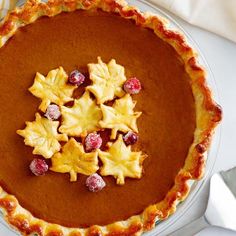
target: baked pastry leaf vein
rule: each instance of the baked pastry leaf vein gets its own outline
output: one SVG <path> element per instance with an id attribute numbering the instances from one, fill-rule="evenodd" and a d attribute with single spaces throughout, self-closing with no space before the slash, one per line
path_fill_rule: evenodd
<path id="1" fill-rule="evenodd" d="M 89 93 L 87 90 L 83 95 L 83 96 L 78 99 L 74 99 L 74 105 L 71 107 L 61 106 L 62 122 L 62 123 L 59 129 L 60 132 L 72 136 L 85 136 L 88 134 L 87 133 L 96 131 L 100 129 L 99 121 L 102 119 L 102 114 L 101 109 L 97 106 L 95 101 L 91 98 Z"/>
<path id="2" fill-rule="evenodd" d="M 137 123 L 137 118 L 139 118 L 142 113 L 140 112 L 135 112 L 134 109 L 136 102 L 133 101 L 131 96 L 127 93 L 125 96 L 119 99 L 115 100 L 115 101 L 112 107 L 107 105 L 101 104 L 101 111 L 102 109 L 103 118 L 99 123 L 102 128 L 107 128 L 112 129 L 111 138 L 111 139 L 115 139 L 118 131 L 125 132 L 131 131 L 138 132 Z"/>
<path id="3" fill-rule="evenodd" d="M 122 97 L 125 93 L 123 90 L 123 85 L 126 80 L 125 72 L 124 67 L 116 63 L 115 59 L 111 59 L 109 63 L 108 64 L 104 63 L 100 57 L 98 57 L 98 63 L 96 64 L 92 63 L 88 64 L 89 73 L 90 75 L 90 79 L 92 80 L 93 84 L 87 87 L 87 91 L 88 90 L 92 93 L 93 93 L 97 100 L 97 103 L 100 104 L 104 103 L 104 102 L 112 100 L 116 97 Z"/>
<path id="4" fill-rule="evenodd" d="M 136 152 L 131 151 L 131 146 L 126 146 L 124 142 L 121 134 L 120 133 L 117 140 L 113 143 L 109 143 L 109 148 L 107 151 L 103 151 L 99 150 L 99 157 L 102 161 L 103 165 L 100 170 L 100 172 L 102 176 L 106 176 L 110 175 L 115 177 L 116 179 L 117 184 L 121 185 L 125 184 L 125 179 L 126 177 L 135 178 L 141 178 L 142 174 L 142 165 L 143 161 L 146 157 L 146 155 L 141 152 L 142 151 Z"/>
<path id="5" fill-rule="evenodd" d="M 76 181 L 77 179 L 77 173 L 83 174 L 86 175 L 90 175 L 94 173 L 99 169 L 98 162 L 98 152 L 96 151 L 88 153 L 85 152 L 82 144 L 78 142 L 73 138 L 71 138 L 62 148 L 62 152 L 57 153 L 51 158 L 52 162 L 52 166 L 50 169 L 55 172 L 64 173 L 69 173 L 70 175 L 70 181 Z"/>
<path id="6" fill-rule="evenodd" d="M 45 112 L 47 108 L 50 103 L 54 103 L 58 105 L 62 105 L 68 102 L 73 100 L 72 96 L 73 92 L 76 88 L 76 86 L 75 85 L 71 85 L 67 83 L 68 79 L 68 76 L 62 67 L 58 68 L 50 71 L 49 72 L 46 77 L 43 75 L 39 73 L 36 74 L 33 85 L 29 88 L 29 91 L 35 96 L 41 99 L 42 101 L 39 107 L 41 111 Z"/>
<path id="7" fill-rule="evenodd" d="M 36 117 L 35 121 L 31 122 L 26 122 L 26 126 L 25 129 L 21 130 L 17 130 L 18 134 L 24 137 L 24 140 L 25 144 L 34 147 L 33 152 L 33 154 L 41 155 L 46 158 L 51 158 L 53 154 L 59 151 L 61 147 L 59 141 L 67 141 L 68 139 L 67 135 L 65 134 L 60 134 L 56 131 L 59 125 L 59 121 L 53 121 L 43 117 L 38 113 L 36 113 Z"/>

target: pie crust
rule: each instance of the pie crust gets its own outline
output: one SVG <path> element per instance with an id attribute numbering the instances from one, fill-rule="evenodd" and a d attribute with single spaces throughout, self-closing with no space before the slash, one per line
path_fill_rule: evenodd
<path id="1" fill-rule="evenodd" d="M 15 33 L 18 28 L 34 22 L 41 16 L 54 16 L 64 12 L 74 11 L 77 9 L 89 10 L 90 9 L 100 9 L 107 12 L 114 12 L 126 19 L 130 19 L 134 20 L 136 24 L 154 31 L 156 35 L 173 47 L 182 59 L 186 70 L 191 79 L 191 84 L 193 95 L 195 100 L 196 116 L 196 126 L 193 143 L 190 148 L 184 165 L 175 178 L 175 183 L 162 201 L 148 207 L 139 215 L 135 215 L 124 221 L 117 222 L 104 226 L 95 225 L 88 228 L 69 228 L 47 222 L 43 220 L 35 218 L 30 212 L 20 206 L 16 198 L 12 195 L 7 194 L 0 186 L 0 204 L 6 221 L 23 235 L 58 236 L 81 236 L 85 235 L 89 236 L 102 235 L 140 235 L 145 231 L 151 230 L 155 225 L 155 221 L 165 219 L 175 212 L 177 204 L 185 199 L 188 194 L 190 189 L 189 184 L 189 180 L 196 180 L 201 178 L 204 172 L 207 150 L 209 147 L 215 126 L 220 122 L 222 114 L 221 109 L 213 100 L 210 89 L 206 86 L 206 74 L 204 70 L 197 62 L 197 53 L 187 44 L 186 40 L 182 34 L 170 29 L 166 20 L 158 16 L 147 13 L 141 13 L 137 8 L 129 6 L 125 1 L 121 0 L 50 0 L 46 3 L 35 0 L 28 0 L 23 7 L 16 8 L 7 15 L 0 26 L 0 47 L 2 47 L 11 36 Z"/>

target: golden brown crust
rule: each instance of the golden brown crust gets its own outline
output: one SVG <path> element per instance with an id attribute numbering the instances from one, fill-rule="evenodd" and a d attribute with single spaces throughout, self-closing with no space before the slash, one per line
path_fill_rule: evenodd
<path id="1" fill-rule="evenodd" d="M 168 28 L 168 24 L 165 19 L 158 16 L 147 13 L 142 13 L 135 7 L 128 6 L 126 2 L 122 0 L 51 0 L 47 3 L 43 3 L 37 0 L 28 0 L 26 4 L 21 8 L 17 8 L 8 14 L 0 26 L 0 48 L 13 35 L 18 28 L 33 22 L 41 16 L 53 16 L 65 11 L 73 11 L 77 9 L 87 9 L 98 8 L 108 12 L 115 12 L 119 14 L 124 18 L 133 20 L 139 25 L 153 30 L 156 35 L 171 45 L 175 49 L 182 59 L 184 63 L 186 71 L 190 75 L 193 94 L 195 99 L 196 109 L 196 129 L 194 135 L 194 140 L 191 146 L 183 168 L 179 172 L 176 177 L 174 185 L 162 201 L 154 205 L 148 207 L 139 215 L 130 217 L 128 220 L 111 224 L 106 226 L 94 226 L 84 229 L 67 228 L 59 225 L 52 224 L 36 218 L 31 215 L 31 213 L 21 207 L 15 197 L 6 193 L 3 189 L 0 189 L 0 206 L 3 210 L 6 221 L 24 235 L 29 235 L 36 232 L 39 236 L 100 236 L 105 235 L 120 236 L 139 235 L 143 232 L 153 228 L 157 219 L 163 220 L 175 212 L 177 204 L 187 196 L 189 191 L 189 180 L 200 179 L 204 172 L 206 153 L 209 146 L 214 129 L 221 119 L 221 108 L 214 102 L 210 91 L 206 84 L 206 77 L 204 69 L 197 63 L 197 54 L 187 43 L 183 35 Z"/>

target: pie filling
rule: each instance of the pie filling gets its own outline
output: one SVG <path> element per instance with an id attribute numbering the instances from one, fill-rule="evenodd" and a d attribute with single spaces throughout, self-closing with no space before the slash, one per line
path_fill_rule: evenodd
<path id="1" fill-rule="evenodd" d="M 116 221 L 125 220 L 131 216 L 141 213 L 147 206 L 162 200 L 173 185 L 175 176 L 183 165 L 193 138 L 195 127 L 195 105 L 188 75 L 185 71 L 183 63 L 173 48 L 159 38 L 150 30 L 137 26 L 131 21 L 123 19 L 117 15 L 98 11 L 76 11 L 71 13 L 63 13 L 52 18 L 42 17 L 33 24 L 20 28 L 16 33 L 0 50 L 0 101 L 1 113 L 0 120 L 2 136 L 0 150 L 2 157 L 0 161 L 0 181 L 6 191 L 16 196 L 21 206 L 30 211 L 34 216 L 49 222 L 71 227 L 85 227 L 93 225 L 106 225 Z M 93 88 L 92 82 L 89 78 L 87 64 L 92 63 L 97 63 L 97 56 L 101 56 L 102 60 L 107 63 L 113 58 L 125 68 L 125 74 L 127 78 L 138 77 L 142 85 L 142 89 L 140 93 L 131 97 L 136 103 L 135 111 L 141 111 L 142 115 L 137 120 L 139 140 L 132 147 L 132 151 L 137 152 L 141 151 L 148 156 L 142 164 L 143 172 L 139 178 L 127 178 L 119 180 L 113 176 L 102 176 L 107 186 L 97 193 L 89 191 L 85 184 L 87 175 L 97 171 L 101 164 L 95 162 L 91 172 L 84 172 L 78 175 L 61 174 L 57 167 L 49 171 L 44 176 L 36 177 L 30 172 L 29 165 L 38 153 L 46 158 L 50 157 L 55 153 L 44 153 L 40 152 L 32 153 L 32 147 L 24 145 L 23 139 L 15 131 L 25 129 L 25 121 L 35 121 L 35 115 L 39 110 L 39 99 L 33 96 L 27 89 L 32 86 L 36 71 L 46 76 L 48 72 L 62 66 L 68 74 L 72 71 L 77 69 L 85 75 L 85 81 L 73 92 L 77 98 L 88 96 L 94 101 L 96 97 Z M 59 129 L 60 133 L 75 137 L 77 141 L 61 136 L 57 141 L 71 142 L 70 148 L 82 140 L 79 134 L 72 131 L 64 119 Z M 100 133 L 104 141 L 116 137 L 122 142 L 119 134 L 120 130 L 113 130 Z M 40 104 L 40 108 L 44 113 L 49 103 Z M 107 100 L 100 97 L 97 101 L 101 104 L 110 100 L 109 95 Z M 115 105 L 105 103 L 103 109 L 109 109 Z M 114 90 L 115 96 L 122 97 L 121 91 Z M 68 108 L 64 108 L 66 114 L 69 114 Z M 102 155 L 106 151 L 102 145 Z M 69 176 L 73 180 L 78 180 L 70 183 Z M 104 128 L 108 124 L 103 121 Z"/>

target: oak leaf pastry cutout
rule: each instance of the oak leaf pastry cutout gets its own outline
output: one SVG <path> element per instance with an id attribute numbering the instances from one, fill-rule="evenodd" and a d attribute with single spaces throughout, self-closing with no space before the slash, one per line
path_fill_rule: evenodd
<path id="1" fill-rule="evenodd" d="M 51 158 L 52 162 L 52 167 L 49 169 L 55 172 L 64 173 L 69 173 L 70 175 L 70 181 L 76 181 L 77 179 L 77 173 L 83 174 L 86 175 L 90 175 L 94 173 L 99 169 L 98 162 L 98 152 L 96 151 L 87 153 L 85 152 L 82 144 L 77 142 L 74 138 L 71 138 L 62 148 L 62 152 L 57 153 Z"/>
<path id="2" fill-rule="evenodd" d="M 107 105 L 101 104 L 101 111 L 102 109 L 103 118 L 99 123 L 102 128 L 107 128 L 112 129 L 111 135 L 111 139 L 115 139 L 117 134 L 117 131 L 126 132 L 133 130 L 133 131 L 137 133 L 138 132 L 137 123 L 137 118 L 143 113 L 139 112 L 134 112 L 134 108 L 136 104 L 137 103 L 133 102 L 132 97 L 128 94 L 125 95 L 125 96 L 119 99 L 115 100 L 115 101 L 112 107 Z"/>
<path id="3" fill-rule="evenodd" d="M 124 67 L 115 63 L 117 62 L 113 59 L 107 64 L 106 64 L 102 61 L 100 57 L 98 57 L 98 62 L 97 64 L 89 63 L 88 66 L 90 77 L 93 83 L 92 85 L 87 87 L 87 90 L 94 94 L 97 100 L 97 103 L 100 104 L 104 103 L 104 102 L 112 100 L 116 97 L 122 97 L 125 93 L 122 88 L 124 83 L 126 80 Z"/>
<path id="4" fill-rule="evenodd" d="M 96 131 L 100 129 L 99 121 L 102 119 L 102 114 L 101 109 L 97 106 L 95 101 L 91 98 L 88 91 L 86 91 L 81 98 L 77 99 L 74 100 L 74 106 L 70 107 L 61 106 L 62 121 L 62 125 L 60 126 L 59 130 L 61 133 L 65 133 L 70 136 L 75 136 L 77 137 L 82 136 L 86 136 L 87 134 L 88 133 Z"/>
<path id="5" fill-rule="evenodd" d="M 42 101 L 39 107 L 41 111 L 45 112 L 50 103 L 54 103 L 58 105 L 62 105 L 68 102 L 73 100 L 72 96 L 73 92 L 76 88 L 76 86 L 75 85 L 71 85 L 67 83 L 68 79 L 68 76 L 62 67 L 58 68 L 50 71 L 49 72 L 46 77 L 41 74 L 37 72 L 36 77 L 35 75 L 34 83 L 29 89 L 30 92 L 35 96 L 41 99 Z"/>
<path id="6" fill-rule="evenodd" d="M 100 170 L 100 174 L 103 176 L 107 176 L 110 175 L 115 177 L 116 179 L 117 184 L 121 185 L 125 184 L 125 179 L 126 177 L 135 178 L 141 178 L 142 174 L 142 164 L 144 160 L 147 156 L 141 152 L 135 152 L 131 151 L 131 146 L 126 146 L 124 142 L 121 134 L 120 133 L 117 140 L 113 143 L 109 143 L 109 148 L 107 151 L 103 151 L 99 150 L 99 157 L 102 161 L 103 165 Z"/>
<path id="7" fill-rule="evenodd" d="M 26 126 L 25 129 L 21 130 L 17 130 L 17 134 L 18 134 L 24 137 L 25 146 L 26 145 L 30 145 L 28 146 L 34 147 L 33 152 L 33 154 L 41 155 L 46 158 L 50 158 L 54 155 L 53 154 L 59 151 L 61 147 L 59 141 L 68 141 L 68 138 L 66 134 L 59 134 L 57 131 L 59 125 L 59 121 L 53 121 L 43 117 L 41 117 L 39 113 L 36 113 L 36 120 L 32 122 L 26 122 Z"/>

